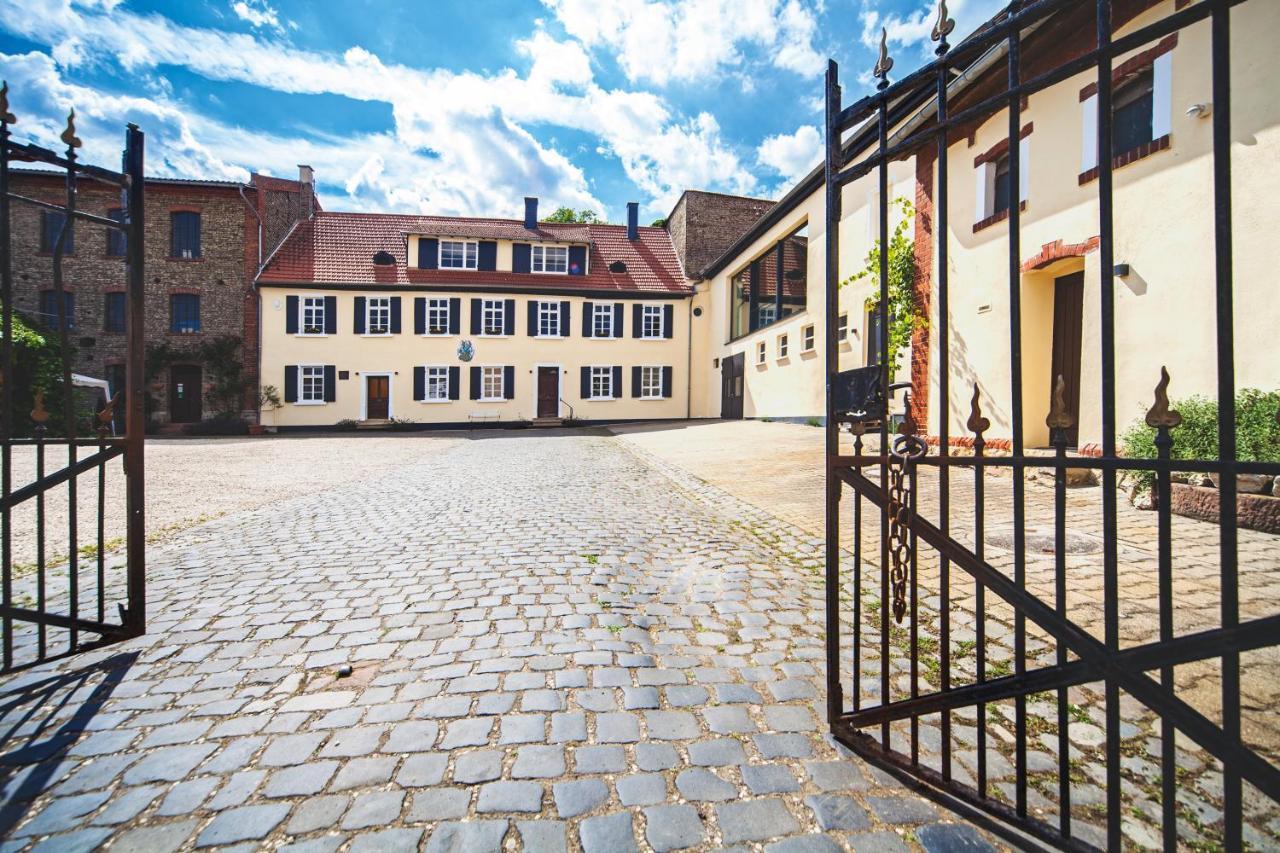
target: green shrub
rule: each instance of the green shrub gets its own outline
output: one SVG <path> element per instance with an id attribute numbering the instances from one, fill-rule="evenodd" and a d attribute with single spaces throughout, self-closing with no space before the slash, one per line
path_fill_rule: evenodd
<path id="1" fill-rule="evenodd" d="M 1280 462 L 1280 424 L 1277 420 L 1277 413 L 1280 409 L 1280 391 L 1264 392 L 1257 389 L 1242 389 L 1237 395 L 1235 402 L 1237 456 L 1241 461 Z M 1182 424 L 1171 432 L 1173 443 L 1170 454 L 1173 459 L 1190 460 L 1213 460 L 1218 457 L 1217 402 L 1201 395 L 1170 403 L 1182 416 Z M 1120 437 L 1124 455 L 1134 458 L 1156 458 L 1155 431 L 1140 418 Z M 1156 475 L 1149 471 L 1135 471 L 1125 473 L 1125 479 L 1149 490 L 1154 483 Z"/>
<path id="2" fill-rule="evenodd" d="M 358 422 L 353 419 L 343 419 L 334 424 L 333 429 L 340 431 L 355 431 L 358 427 Z"/>

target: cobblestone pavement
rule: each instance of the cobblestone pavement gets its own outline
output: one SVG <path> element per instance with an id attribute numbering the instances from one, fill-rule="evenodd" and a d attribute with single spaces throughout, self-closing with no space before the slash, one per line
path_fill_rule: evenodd
<path id="1" fill-rule="evenodd" d="M 464 442 L 375 476 L 203 524 L 149 553 L 149 635 L 9 677 L 0 692 L 0 829 L 6 850 L 167 850 L 208 847 L 308 850 L 627 850 L 731 847 L 775 851 L 984 849 L 986 837 L 834 747 L 823 733 L 821 543 L 674 469 L 662 471 L 609 436 L 500 435 Z M 754 511 L 757 530 L 746 536 L 740 518 Z"/>

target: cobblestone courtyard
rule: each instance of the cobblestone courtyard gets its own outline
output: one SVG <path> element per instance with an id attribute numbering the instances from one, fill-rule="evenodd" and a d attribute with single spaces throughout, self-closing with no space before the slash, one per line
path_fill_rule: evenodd
<path id="1" fill-rule="evenodd" d="M 4 737 L 0 821 L 5 850 L 167 850 L 214 846 L 306 850 L 586 850 L 762 848 L 772 851 L 982 849 L 985 837 L 859 761 L 840 754 L 824 736 L 821 541 L 633 451 L 613 436 L 496 433 L 436 450 L 422 437 L 423 454 L 388 470 L 190 528 L 149 553 L 149 635 L 7 678 L 0 689 Z M 743 535 L 742 515 L 773 525 L 769 537 Z"/>

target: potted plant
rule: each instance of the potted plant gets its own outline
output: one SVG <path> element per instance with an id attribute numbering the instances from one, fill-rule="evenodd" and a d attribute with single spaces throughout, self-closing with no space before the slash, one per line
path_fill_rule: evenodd
<path id="1" fill-rule="evenodd" d="M 266 432 L 276 432 L 276 426 L 274 422 L 276 410 L 282 408 L 283 404 L 277 388 L 272 385 L 263 385 L 258 391 L 258 403 L 260 416 L 267 412 L 271 412 L 271 423 L 266 425 L 261 423 L 250 425 L 250 434 L 260 435 Z"/>

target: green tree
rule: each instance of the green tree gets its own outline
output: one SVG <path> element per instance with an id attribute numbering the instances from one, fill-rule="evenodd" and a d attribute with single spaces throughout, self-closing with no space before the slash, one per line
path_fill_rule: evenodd
<path id="1" fill-rule="evenodd" d="M 560 206 L 550 215 L 541 221 L 557 223 L 604 224 L 595 211 L 588 209 L 583 209 L 575 212 L 571 207 Z"/>
<path id="2" fill-rule="evenodd" d="M 888 260 L 888 360 L 890 381 L 894 380 L 900 355 L 910 344 L 914 332 L 928 323 L 916 302 L 913 288 L 917 269 L 914 251 L 914 242 L 908 235 L 913 223 L 914 207 L 907 199 L 899 197 L 893 200 L 892 204 L 899 206 L 903 215 L 890 236 Z M 866 311 L 877 310 L 880 298 L 879 278 L 880 272 L 881 244 L 877 239 L 867 254 L 863 268 L 841 282 L 841 287 L 868 279 L 875 285 L 865 303 Z"/>
<path id="3" fill-rule="evenodd" d="M 44 407 L 50 416 L 46 424 L 49 436 L 62 435 L 65 430 L 62 351 L 58 334 L 25 318 L 15 311 L 12 318 L 13 336 L 13 376 L 0 376 L 0 381 L 12 383 L 13 403 L 13 429 L 15 436 L 31 435 L 35 425 L 28 414 L 33 410 L 36 390 L 43 391 Z M 69 359 L 74 363 L 75 349 L 72 343 Z M 77 399 L 77 409 L 82 401 Z"/>

